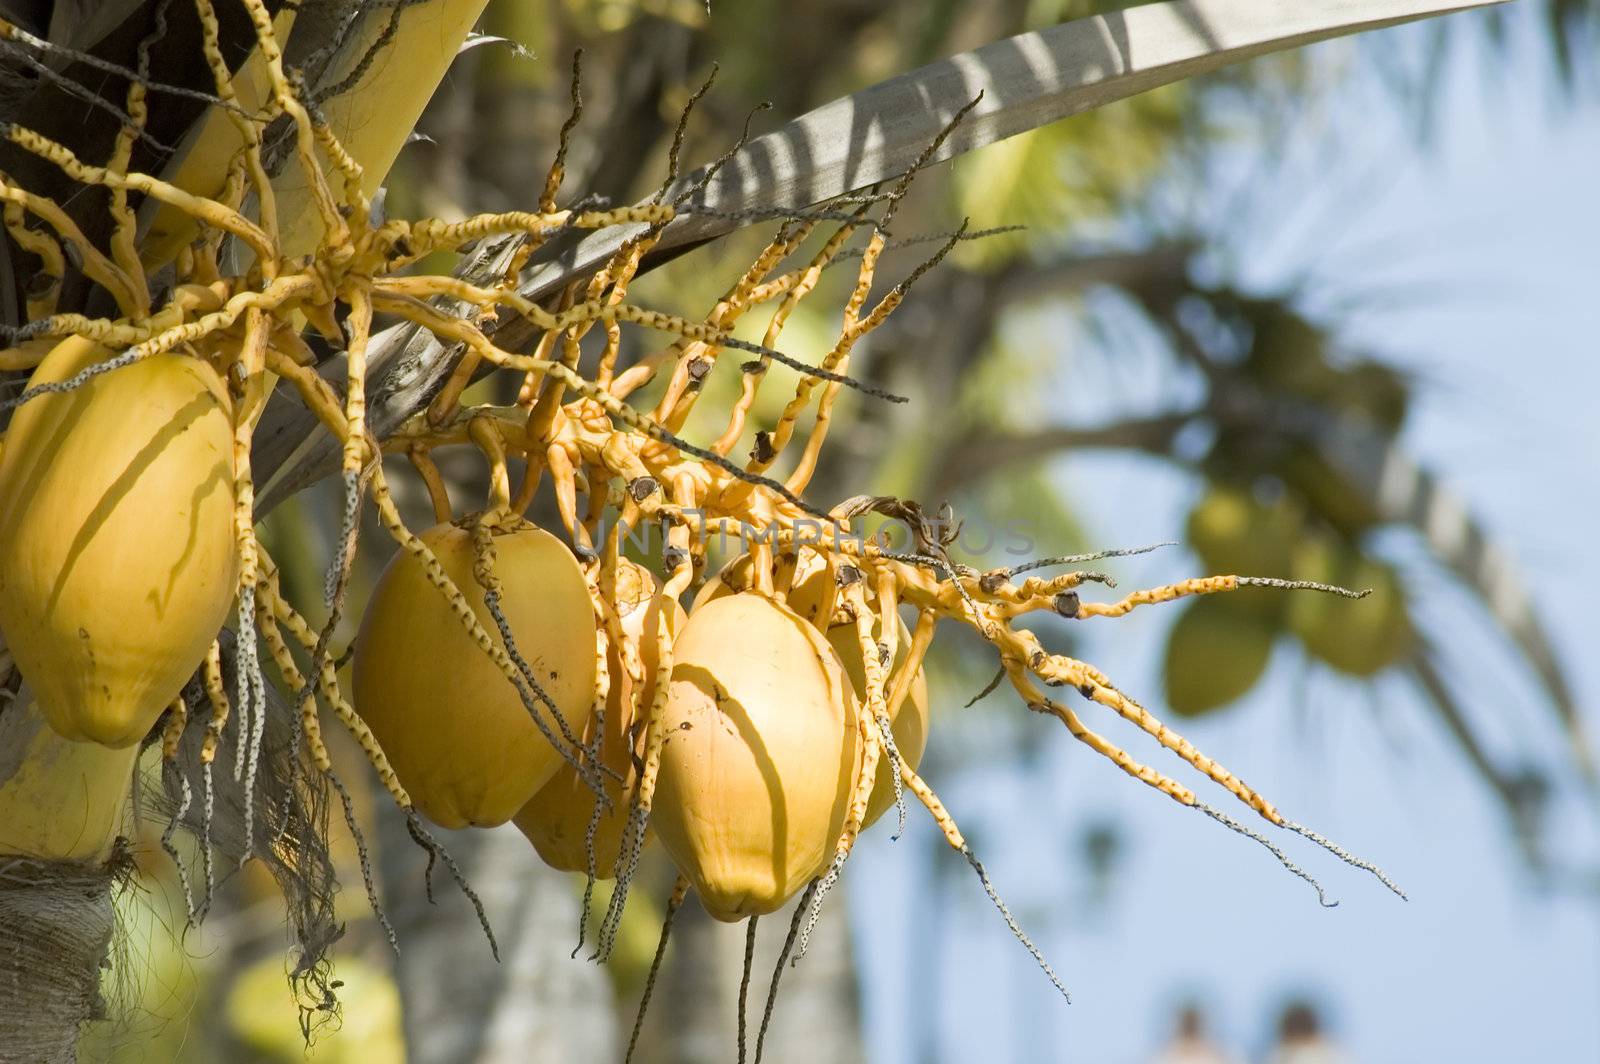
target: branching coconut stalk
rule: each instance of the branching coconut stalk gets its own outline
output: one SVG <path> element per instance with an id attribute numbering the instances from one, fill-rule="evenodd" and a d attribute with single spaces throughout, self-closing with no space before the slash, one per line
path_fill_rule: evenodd
<path id="1" fill-rule="evenodd" d="M 42 291 L 6 332 L 5 367 L 35 370 L 27 388 L 0 404 L 12 417 L 0 450 L 0 622 L 39 710 L 14 697 L 0 705 L 0 850 L 110 875 L 138 745 L 161 738 L 172 822 L 200 830 L 203 869 L 182 871 L 195 919 L 205 913 L 213 885 L 214 758 L 231 735 L 238 860 L 270 853 L 286 867 L 304 956 L 296 984 L 329 994 L 320 852 L 331 786 L 355 830 L 352 801 L 321 738 L 324 709 L 351 733 L 417 843 L 458 876 L 420 818 L 451 826 L 505 824 L 555 780 L 593 798 L 573 821 L 590 875 L 616 877 L 596 954 L 608 954 L 651 828 L 691 889 L 715 917 L 753 921 L 809 889 L 796 960 L 860 833 L 907 791 L 924 807 L 1052 981 L 1062 983 L 1015 921 L 935 790 L 917 774 L 928 704 L 922 664 L 941 620 L 981 636 L 1025 707 L 1049 715 L 1127 774 L 1282 853 L 1262 836 L 1203 804 L 1192 788 L 1137 760 L 1044 692 L 1063 686 L 1161 746 L 1259 816 L 1388 881 L 1373 867 L 1301 825 L 1166 726 L 1092 664 L 1047 651 L 1023 622 L 1037 616 L 1091 620 L 1189 596 L 1268 588 L 1361 597 L 1343 589 L 1231 574 L 1186 580 L 1101 603 L 1079 597 L 1104 575 L 1078 570 L 1047 578 L 965 567 L 915 501 L 861 496 L 830 510 L 805 496 L 846 388 L 870 402 L 899 400 L 852 377 L 852 357 L 966 232 L 949 235 L 916 270 L 884 283 L 890 224 L 911 180 L 932 162 L 1088 107 L 1270 50 L 1476 4 L 1380 0 L 1304 5 L 1163 3 L 1044 30 L 944 61 L 826 106 L 627 207 L 559 206 L 560 152 L 536 208 L 445 221 L 379 217 L 372 197 L 484 0 L 401 0 L 337 27 L 343 63 L 295 47 L 299 5 L 272 14 L 264 0 L 193 0 L 212 107 L 163 174 L 138 168 L 151 71 L 99 64 L 119 87 L 117 146 L 104 161 L 16 122 L 0 122 L 0 139 L 108 203 L 110 246 L 96 249 L 53 197 L 0 177 L 7 229 L 55 288 L 70 276 L 89 292 L 71 306 Z M 346 501 L 320 631 L 284 594 L 251 517 L 336 467 Z M 662 256 L 765 219 L 780 230 L 708 312 L 645 305 L 629 285 Z M 364 617 L 347 691 L 334 643 L 367 505 L 398 550 Z M 826 350 L 786 350 L 783 329 L 827 267 L 853 262 L 856 274 Z M 629 628 L 617 596 L 620 529 L 654 533 L 660 564 L 641 578 L 646 620 Z M 489 465 L 489 498 L 457 514 L 431 452 L 469 447 Z M 413 531 L 398 508 L 385 456 L 403 454 L 424 478 L 438 524 Z M 693 438 L 711 373 L 742 378 L 714 439 Z M 222 5 L 238 4 L 255 45 L 237 71 L 224 62 Z M 471 377 L 495 372 L 517 384 L 514 406 L 461 406 Z M 871 513 L 906 519 L 916 542 L 898 552 L 864 535 Z M 566 542 L 523 516 L 547 480 Z M 710 542 L 742 537 L 748 553 L 706 583 Z M 0 20 L 0 40 L 48 59 L 60 49 Z M 424 255 L 480 250 L 449 276 L 416 272 Z M 241 637 L 230 696 L 220 648 L 230 614 Z M 604 814 L 622 817 L 613 861 L 595 855 Z M 759 390 L 789 390 L 780 415 L 757 428 Z M 762 343 L 730 335 L 738 322 L 764 313 Z M 655 350 L 624 368 L 623 339 L 631 332 Z M 623 732 L 604 744 L 614 673 Z M 277 672 L 294 709 L 272 704 L 263 668 Z M 343 357 L 316 366 L 308 333 Z M 674 610 L 694 584 L 705 584 L 685 621 Z M 601 350 L 590 372 L 581 356 L 585 335 Z M 368 897 L 378 894 L 358 830 Z M 374 334 L 376 314 L 403 324 Z"/>
<path id="2" fill-rule="evenodd" d="M 820 107 L 749 143 L 724 164 L 690 210 L 656 236 L 656 254 L 672 254 L 745 226 L 802 211 L 902 175 L 956 111 L 982 93 L 971 122 L 937 157 L 945 159 L 1078 112 L 1247 59 L 1323 39 L 1501 2 L 1497 0 L 1364 0 L 1357 4 L 1304 3 L 1291 9 L 1267 0 L 1221 6 L 1173 0 L 1063 23 L 929 64 Z M 460 351 L 423 330 L 400 326 L 377 336 L 368 357 L 375 403 L 368 417 L 384 436 L 426 404 L 452 372 Z M 337 469 L 337 449 L 306 414 L 288 410 L 265 425 L 259 447 L 263 511 Z M 555 244 L 546 256 L 534 250 L 518 290 L 528 299 L 544 300 L 596 271 L 643 229 L 631 226 L 596 233 L 573 246 Z M 463 276 L 501 276 L 511 248 L 486 249 L 463 264 Z M 532 347 L 531 333 L 512 319 L 501 344 L 512 351 Z M 667 201 L 703 177 L 703 168 L 680 179 Z"/>

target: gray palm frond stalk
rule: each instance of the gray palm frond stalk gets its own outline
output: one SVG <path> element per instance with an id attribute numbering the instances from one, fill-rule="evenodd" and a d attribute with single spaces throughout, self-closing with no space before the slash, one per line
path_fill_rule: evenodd
<path id="1" fill-rule="evenodd" d="M 1309 428 L 1323 457 L 1373 504 L 1382 521 L 1409 526 L 1422 535 L 1430 553 L 1480 599 L 1494 624 L 1511 639 L 1534 670 L 1564 730 L 1574 762 L 1592 787 L 1597 784 L 1592 745 L 1545 626 L 1533 610 L 1532 597 L 1509 552 L 1493 540 L 1483 524 L 1439 477 L 1412 459 L 1399 443 L 1366 425 L 1322 411 Z"/>
<path id="2" fill-rule="evenodd" d="M 1508 814 L 1514 839 L 1530 869 L 1545 873 L 1552 871 L 1543 843 L 1545 801 L 1548 797 L 1548 781 L 1542 773 L 1531 767 L 1507 764 L 1490 753 L 1481 742 L 1447 677 L 1448 670 L 1437 647 L 1422 638 L 1404 666 L 1429 702 L 1473 769 L 1491 789 Z"/>

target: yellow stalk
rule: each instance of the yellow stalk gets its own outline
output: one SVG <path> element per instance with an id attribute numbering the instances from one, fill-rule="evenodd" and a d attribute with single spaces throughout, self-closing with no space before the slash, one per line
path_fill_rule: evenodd
<path id="1" fill-rule="evenodd" d="M 378 189 L 488 0 L 432 0 L 402 8 L 393 38 L 376 54 L 360 81 L 320 107 L 330 129 L 363 172 L 362 192 L 370 198 Z M 227 111 L 215 105 L 192 131 L 178 161 L 165 177 L 171 184 L 206 195 L 220 193 L 229 160 L 245 145 Z M 283 255 L 293 257 L 312 251 L 321 235 L 322 223 L 306 176 L 299 166 L 289 165 L 273 181 Z M 142 249 L 147 267 L 170 261 L 196 234 L 193 219 L 178 209 L 162 208 L 155 211 Z M 269 63 L 258 46 L 233 79 L 236 104 L 253 114 L 273 99 Z M 354 63 L 383 34 L 391 20 L 384 10 L 367 19 L 348 52 Z M 287 41 L 295 12 L 286 8 L 273 23 L 278 41 Z M 321 163 L 329 165 L 325 151 L 318 150 Z"/>
<path id="2" fill-rule="evenodd" d="M 174 186 L 215 199 L 222 195 L 231 159 L 246 147 L 244 138 L 236 124 L 237 114 L 213 105 L 190 130 L 173 163 L 162 177 Z M 197 223 L 190 214 L 172 205 L 147 202 L 144 209 L 151 217 L 140 250 L 147 271 L 170 261 L 198 235 Z M 251 115 L 259 114 L 271 99 L 271 83 L 265 59 L 256 47 L 232 79 L 233 103 Z M 278 14 L 273 29 L 280 40 L 288 38 L 297 11 L 289 7 Z"/>

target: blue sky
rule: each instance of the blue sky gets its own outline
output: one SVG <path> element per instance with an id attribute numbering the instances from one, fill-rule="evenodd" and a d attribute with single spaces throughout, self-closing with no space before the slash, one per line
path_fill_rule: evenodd
<path id="1" fill-rule="evenodd" d="M 1188 736 L 1295 817 L 1381 863 L 1412 893 L 1408 904 L 1309 846 L 1285 844 L 1343 903 L 1330 911 L 1259 848 L 1131 780 L 1020 707 L 963 716 L 947 705 L 935 728 L 946 749 L 993 750 L 932 781 L 980 845 L 995 880 L 1074 992 L 1066 1008 L 1001 924 L 963 864 L 920 823 L 897 844 L 881 829 L 864 839 L 854 874 L 873 1060 L 889 1064 L 916 1059 L 916 1046 L 941 1042 L 943 1059 L 1133 1063 L 1150 1057 L 1179 995 L 1198 994 L 1229 1044 L 1258 1060 L 1283 996 L 1307 991 L 1324 1004 L 1356 1063 L 1600 1060 L 1600 892 L 1541 891 L 1517 864 L 1501 814 L 1408 687 L 1390 678 L 1366 689 L 1322 673 L 1303 684 L 1298 656 L 1282 646 L 1267 679 L 1240 707 L 1185 728 Z M 1415 117 L 1361 73 L 1271 143 L 1240 146 L 1232 170 L 1195 205 L 1203 218 L 1244 180 L 1254 182 L 1222 252 L 1239 277 L 1268 289 L 1314 266 L 1311 306 L 1357 292 L 1394 294 L 1349 316 L 1346 336 L 1416 373 L 1423 382 L 1404 437 L 1413 454 L 1443 474 L 1516 557 L 1592 719 L 1600 694 L 1593 588 L 1600 586 L 1600 419 L 1591 407 L 1600 390 L 1600 209 L 1600 107 L 1589 101 L 1558 110 L 1529 50 L 1504 61 L 1462 48 L 1448 69 L 1432 136 L 1419 144 Z M 1198 489 L 1156 462 L 1088 455 L 1061 462 L 1058 477 L 1097 541 L 1112 547 L 1172 538 Z M 1498 755 L 1552 758 L 1561 750 L 1550 715 L 1459 596 L 1429 593 L 1424 609 L 1440 622 L 1482 694 L 1467 703 Z M 1082 652 L 1135 691 L 1160 692 L 1157 667 L 1170 611 L 1150 610 L 1093 630 Z M 1097 822 L 1114 822 L 1126 843 L 1108 899 L 1094 901 L 1077 841 Z M 1570 792 L 1557 805 L 1558 859 L 1576 869 L 1600 866 L 1595 826 Z M 1173 550 L 1115 566 L 1126 587 L 1191 576 L 1192 558 Z M 927 922 L 942 891 L 945 924 L 935 932 Z M 1166 770 L 1176 763 L 1140 746 L 1136 751 Z M 1016 734 L 1033 755 L 1018 765 Z M 1346 54 L 1320 45 L 1322 61 Z M 936 1017 L 932 1038 L 916 1026 Z"/>

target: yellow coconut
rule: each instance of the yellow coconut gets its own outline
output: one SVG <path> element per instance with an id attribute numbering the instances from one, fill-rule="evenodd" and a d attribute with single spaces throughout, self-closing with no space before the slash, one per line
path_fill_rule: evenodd
<path id="1" fill-rule="evenodd" d="M 791 610 L 820 628 L 826 626 L 827 620 L 819 616 L 827 600 L 827 571 L 823 557 L 812 549 L 801 547 L 798 553 L 775 553 L 773 557 L 773 584 L 788 583 L 784 602 Z M 754 586 L 750 554 L 741 554 L 730 561 L 714 576 L 702 585 L 691 606 L 691 613 L 712 600 L 752 590 Z"/>
<path id="2" fill-rule="evenodd" d="M 1279 628 L 1271 621 L 1254 613 L 1229 607 L 1226 595 L 1210 595 L 1187 600 L 1167 636 L 1163 673 L 1166 702 L 1173 712 L 1184 717 L 1197 717 L 1237 701 L 1256 686 L 1270 663 Z"/>
<path id="3" fill-rule="evenodd" d="M 814 627 L 785 606 L 752 592 L 717 598 L 692 611 L 675 643 L 658 790 L 653 815 L 657 836 L 712 915 L 727 922 L 774 911 L 823 868 L 832 854 L 847 811 L 849 782 L 858 756 L 855 698 L 838 656 Z"/>
<path id="4" fill-rule="evenodd" d="M 1307 537 L 1300 545 L 1294 569 L 1295 577 L 1357 589 L 1372 589 L 1372 594 L 1360 601 L 1311 592 L 1294 594 L 1288 610 L 1289 629 L 1298 635 L 1311 655 L 1340 671 L 1356 677 L 1369 677 L 1404 660 L 1416 647 L 1416 632 L 1411 622 L 1404 584 L 1396 568 L 1326 535 Z"/>
<path id="5" fill-rule="evenodd" d="M 1263 505 L 1249 489 L 1231 485 L 1218 485 L 1201 499 L 1188 516 L 1185 538 L 1210 573 L 1286 577 L 1292 569 L 1296 543 L 1303 533 L 1302 517 L 1286 499 Z M 1222 604 L 1211 609 L 1248 613 L 1261 620 L 1275 622 L 1283 618 L 1289 598 L 1279 592 L 1257 588 L 1246 588 L 1215 599 Z"/>
<path id="6" fill-rule="evenodd" d="M 157 355 L 99 376 L 68 393 L 41 395 L 16 410 L 0 458 L 0 627 L 50 726 L 65 738 L 119 747 L 140 741 L 200 663 L 231 608 L 236 585 L 230 403 L 222 382 L 206 362 L 180 355 Z M 29 386 L 62 381 L 114 352 L 75 337 L 58 344 L 35 371 Z"/>
<path id="7" fill-rule="evenodd" d="M 627 673 L 615 644 L 607 650 L 609 685 L 601 749 L 602 764 L 617 776 L 605 776 L 606 792 L 613 804 L 595 824 L 595 869 L 602 878 L 610 878 L 616 863 L 638 778 L 635 753 L 642 753 L 642 722 L 631 710 L 646 715 L 655 693 L 657 661 L 657 579 L 644 567 L 625 559 L 619 561 L 614 600 L 624 638 L 635 648 L 642 667 L 642 683 L 638 687 Z M 588 870 L 586 839 L 596 803 L 595 793 L 573 766 L 563 763 L 555 774 L 519 812 L 513 820 L 547 864 L 563 872 Z M 668 605 L 668 631 L 675 635 L 683 626 L 685 613 L 673 599 L 661 599 Z M 592 712 L 585 722 L 582 736 L 586 744 L 593 741 L 596 723 Z"/>
<path id="8" fill-rule="evenodd" d="M 890 714 L 890 729 L 898 755 L 914 770 L 919 766 L 926 747 L 930 724 L 930 706 L 925 670 L 919 666 L 912 680 L 907 696 Z M 866 679 L 860 644 L 853 624 L 841 624 L 828 629 L 827 640 L 836 652 L 847 673 L 859 705 L 866 705 Z M 874 824 L 894 803 L 894 788 L 887 754 L 880 754 L 874 786 L 863 826 Z M 912 638 L 903 622 L 897 617 L 899 636 L 895 660 L 890 673 L 892 686 L 893 670 L 900 668 Z"/>
<path id="9" fill-rule="evenodd" d="M 129 833 L 131 783 L 139 754 L 136 745 L 112 749 L 100 744 L 66 741 L 47 724 L 26 689 L 0 712 L 0 839 L 0 853 L 73 861 L 101 861 L 109 855 L 116 837 Z"/>
<path id="10" fill-rule="evenodd" d="M 402 550 L 384 571 L 369 603 L 356 642 L 353 663 L 355 706 L 372 730 L 419 811 L 443 827 L 494 826 L 508 821 L 554 774 L 564 758 L 543 736 L 513 684 L 471 637 L 439 590 L 429 583 L 422 562 Z M 496 573 L 502 586 L 500 603 L 519 653 L 570 729 L 578 729 L 591 705 L 595 666 L 594 618 L 582 572 L 565 544 L 532 524 L 494 534 Z M 469 520 L 434 527 L 421 535 L 497 645 L 504 645 L 472 571 L 474 552 Z M 548 707 L 534 700 L 541 717 L 559 739 L 561 734 Z"/>

